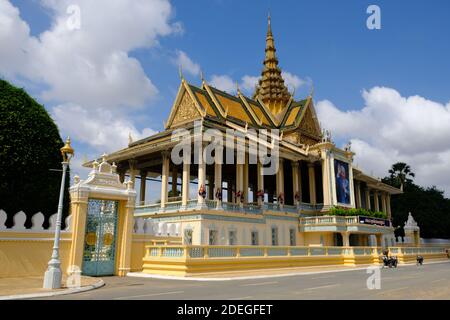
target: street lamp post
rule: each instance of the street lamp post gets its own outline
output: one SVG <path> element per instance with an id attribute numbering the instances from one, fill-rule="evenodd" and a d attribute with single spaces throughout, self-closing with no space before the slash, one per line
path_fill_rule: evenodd
<path id="1" fill-rule="evenodd" d="M 56 224 L 55 233 L 54 243 L 53 248 L 51 259 L 48 263 L 48 267 L 45 273 L 44 278 L 43 288 L 48 289 L 56 289 L 61 288 L 62 273 L 60 267 L 61 263 L 59 257 L 59 248 L 61 228 L 62 213 L 64 192 L 65 180 L 67 168 L 69 164 L 70 160 L 74 156 L 74 151 L 70 144 L 70 138 L 68 137 L 64 146 L 60 150 L 63 158 L 62 165 L 63 170 L 60 191 Z"/>

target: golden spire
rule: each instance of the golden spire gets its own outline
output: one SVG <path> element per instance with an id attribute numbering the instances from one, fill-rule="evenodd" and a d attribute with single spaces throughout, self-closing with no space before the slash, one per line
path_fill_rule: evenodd
<path id="1" fill-rule="evenodd" d="M 268 28 L 266 37 L 265 58 L 263 64 L 264 65 L 259 82 L 254 94 L 254 98 L 260 98 L 263 102 L 272 112 L 275 115 L 281 112 L 286 105 L 290 98 L 290 95 L 286 86 L 285 85 L 284 80 L 281 74 L 281 70 L 278 66 L 278 60 L 276 56 L 276 51 L 271 26 L 271 18 L 269 12 L 268 19 Z"/>

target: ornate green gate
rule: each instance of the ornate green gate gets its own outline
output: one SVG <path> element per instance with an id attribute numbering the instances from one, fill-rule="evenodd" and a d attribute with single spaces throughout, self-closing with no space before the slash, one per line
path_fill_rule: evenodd
<path id="1" fill-rule="evenodd" d="M 86 226 L 83 260 L 82 274 L 92 276 L 99 276 L 114 275 L 115 267 L 117 223 L 118 213 L 117 215 L 118 205 L 118 201 L 89 199 Z"/>

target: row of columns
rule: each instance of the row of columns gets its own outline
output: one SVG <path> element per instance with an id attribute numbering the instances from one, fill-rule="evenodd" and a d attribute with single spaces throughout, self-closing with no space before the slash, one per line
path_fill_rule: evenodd
<path id="1" fill-rule="evenodd" d="M 381 192 L 377 190 L 373 190 L 368 187 L 365 190 L 365 205 L 366 203 L 365 209 L 372 210 L 371 198 L 371 194 L 373 194 L 374 200 L 374 206 L 373 211 L 381 211 L 387 214 L 390 219 L 391 217 L 391 207 L 390 205 L 391 201 L 391 197 L 389 193 L 385 192 Z M 356 204 L 357 209 L 363 207 L 362 201 L 361 188 L 361 183 L 357 181 L 355 185 L 355 190 L 356 198 L 355 196 Z M 380 195 L 381 197 L 381 209 L 380 206 Z"/>
<path id="2" fill-rule="evenodd" d="M 386 192 L 365 188 L 365 208 L 368 210 L 381 211 L 386 213 L 390 219 L 391 217 L 390 194 Z M 236 165 L 236 182 L 235 189 L 243 193 L 244 204 L 248 198 L 249 176 L 249 170 L 248 157 L 247 155 L 245 163 Z M 166 151 L 162 153 L 161 192 L 161 207 L 164 211 L 168 200 L 168 186 L 170 162 L 170 152 Z M 299 161 L 291 161 L 294 204 L 300 204 L 300 198 L 295 195 L 301 195 L 301 175 Z M 186 208 L 189 200 L 190 168 L 190 164 L 186 163 L 183 165 L 181 197 L 182 203 L 182 208 Z M 328 177 L 330 174 L 330 169 L 327 165 L 326 157 L 322 161 L 322 167 L 324 195 L 324 203 L 332 203 L 332 189 L 329 184 L 334 182 Z M 219 187 L 222 193 L 222 164 L 217 161 L 214 165 L 214 189 L 210 180 L 209 194 L 209 198 L 214 199 Z M 315 167 L 313 163 L 308 163 L 308 167 L 310 203 L 315 205 L 317 201 L 316 194 Z M 279 168 L 276 175 L 276 196 L 284 193 L 284 159 L 280 159 Z M 200 163 L 198 166 L 198 186 L 206 187 L 206 163 Z M 264 181 L 263 168 L 262 164 L 258 162 L 257 167 L 257 188 L 256 193 L 260 190 L 264 190 Z M 145 198 L 147 172 L 143 170 L 139 172 L 141 177 L 140 194 L 140 202 L 144 204 Z M 361 187 L 361 182 L 355 181 L 355 203 L 357 208 L 363 207 Z M 172 171 L 172 195 L 175 196 L 177 192 L 177 182 L 178 174 L 175 166 Z M 205 198 L 198 193 L 198 206 L 205 207 Z M 136 170 L 130 170 L 130 179 L 135 184 L 135 178 Z M 263 199 L 257 196 L 257 201 L 259 205 L 263 205 Z M 372 208 L 371 194 L 373 194 L 374 199 Z M 240 197 L 236 202 L 242 206 Z M 130 160 L 130 166 L 136 164 Z M 230 191 L 230 183 L 228 183 Z"/>
<path id="3" fill-rule="evenodd" d="M 236 199 L 238 204 L 243 205 L 248 198 L 249 180 L 249 165 L 247 156 L 244 164 L 236 164 L 236 182 L 235 189 L 243 193 L 243 203 L 240 198 Z M 168 201 L 168 185 L 170 173 L 170 152 L 166 151 L 162 153 L 161 188 L 161 209 L 164 210 Z M 294 204 L 300 204 L 301 198 L 301 175 L 300 166 L 298 161 L 291 161 L 292 167 L 292 187 L 294 200 Z M 187 207 L 189 201 L 191 166 L 189 163 L 183 163 L 181 197 L 182 209 Z M 210 180 L 209 182 L 208 198 L 214 198 L 217 193 L 218 189 L 222 192 L 222 163 L 214 163 L 214 188 Z M 316 192 L 315 169 L 314 163 L 308 163 L 308 167 L 310 202 L 312 204 L 316 204 Z M 285 159 L 280 159 L 279 168 L 276 174 L 276 197 L 284 193 L 284 163 Z M 141 181 L 140 188 L 140 203 L 144 205 L 145 201 L 147 171 L 141 169 L 140 174 Z M 206 188 L 206 163 L 200 162 L 198 166 L 198 185 Z M 256 193 L 261 190 L 264 190 L 264 173 L 262 164 L 258 162 L 257 167 L 257 190 L 253 191 Z M 172 196 L 177 196 L 177 183 L 178 175 L 177 168 L 175 167 L 171 171 L 172 179 Z M 136 172 L 135 167 L 135 160 L 130 160 L 130 179 L 134 185 Z M 198 194 L 197 198 L 198 202 L 198 206 L 203 207 L 206 205 L 205 200 L 202 195 Z M 257 197 L 258 204 L 262 205 L 264 200 L 262 197 Z M 229 190 L 231 190 L 230 185 L 228 180 Z"/>
<path id="4" fill-rule="evenodd" d="M 350 237 L 351 233 L 349 232 L 342 232 L 341 234 L 343 242 L 342 245 L 345 247 L 350 247 Z M 383 246 L 383 235 L 378 233 L 379 234 L 375 234 L 376 243 L 372 246 Z"/>

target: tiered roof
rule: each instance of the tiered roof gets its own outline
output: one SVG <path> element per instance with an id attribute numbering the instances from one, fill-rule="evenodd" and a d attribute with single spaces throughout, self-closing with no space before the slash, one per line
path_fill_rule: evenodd
<path id="1" fill-rule="evenodd" d="M 254 98 L 258 98 L 262 100 L 265 105 L 269 107 L 273 114 L 277 115 L 282 112 L 291 98 L 283 79 L 281 70 L 278 65 L 278 60 L 276 56 L 276 51 L 273 34 L 272 35 L 270 15 L 268 16 L 268 29 L 266 37 L 265 59 L 263 63 L 264 67 L 262 71 L 258 86 L 257 86 L 254 94 Z"/>
<path id="2" fill-rule="evenodd" d="M 311 97 L 300 101 L 295 101 L 290 98 L 285 107 L 280 113 L 275 115 L 266 105 L 261 99 L 252 99 L 242 94 L 239 90 L 236 96 L 225 92 L 210 86 L 204 80 L 201 87 L 187 83 L 183 78 L 175 102 L 166 125 L 166 129 L 182 126 L 189 122 L 199 119 L 212 120 L 223 123 L 230 122 L 242 126 L 248 126 L 256 128 L 279 129 L 283 131 L 295 130 L 300 124 L 307 108 L 314 108 Z"/>
<path id="3" fill-rule="evenodd" d="M 266 39 L 264 66 L 259 83 L 252 98 L 245 96 L 238 89 L 237 95 L 233 95 L 212 87 L 211 88 L 203 78 L 201 88 L 188 83 L 183 79 L 166 125 L 166 129 L 177 127 L 201 118 L 217 121 L 225 124 L 230 123 L 258 128 L 279 129 L 283 131 L 292 131 L 298 129 L 304 117 L 309 117 L 308 132 L 302 132 L 310 135 L 311 141 L 320 140 L 320 127 L 316 117 L 311 96 L 296 102 L 285 85 L 278 63 L 271 26 L 270 15 L 268 21 L 268 29 Z"/>

